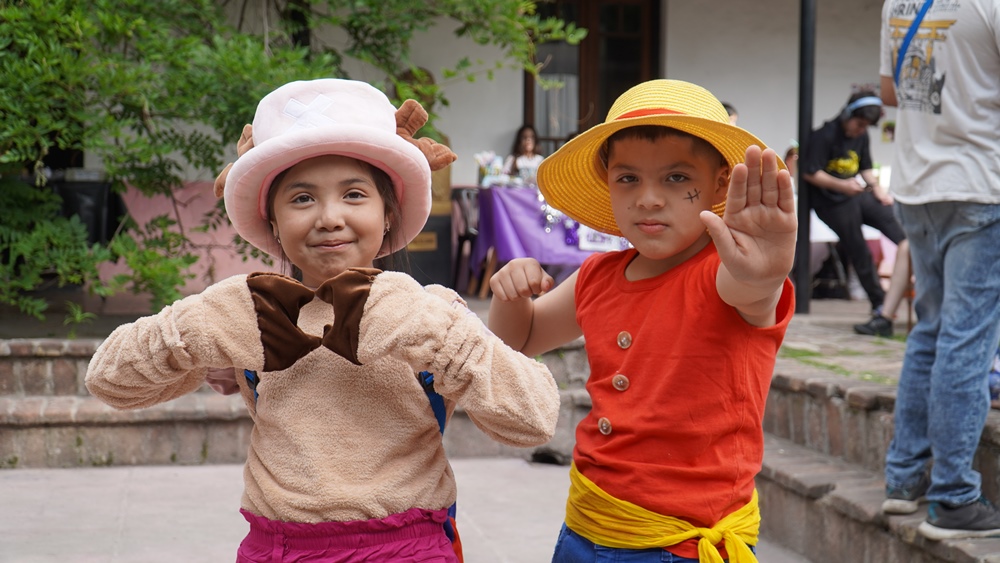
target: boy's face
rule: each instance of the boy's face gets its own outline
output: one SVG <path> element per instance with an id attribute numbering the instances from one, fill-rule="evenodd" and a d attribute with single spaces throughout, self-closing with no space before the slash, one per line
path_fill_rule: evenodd
<path id="1" fill-rule="evenodd" d="M 872 123 L 863 117 L 854 116 L 845 121 L 843 126 L 845 137 L 850 138 L 855 138 L 860 136 L 866 132 L 868 128 L 872 126 Z"/>
<path id="2" fill-rule="evenodd" d="M 683 136 L 666 136 L 654 141 L 630 138 L 618 140 L 614 143 L 608 156 L 608 182 L 613 213 L 621 232 L 635 247 L 642 258 L 658 262 L 664 271 L 686 260 L 702 249 L 710 238 L 698 214 L 726 198 L 729 173 L 728 166 L 718 155 L 696 145 L 693 139 Z"/>

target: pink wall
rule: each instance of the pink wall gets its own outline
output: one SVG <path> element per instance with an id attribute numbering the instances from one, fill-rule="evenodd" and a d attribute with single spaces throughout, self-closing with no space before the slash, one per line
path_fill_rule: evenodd
<path id="1" fill-rule="evenodd" d="M 178 203 L 179 221 L 187 231 L 187 237 L 197 245 L 212 246 L 198 251 L 199 260 L 190 270 L 196 275 L 180 290 L 186 295 L 199 292 L 209 285 L 233 275 L 258 271 L 275 271 L 279 264 L 273 268 L 256 259 L 248 258 L 246 262 L 233 250 L 231 241 L 235 232 L 228 223 L 216 230 L 205 233 L 192 232 L 192 228 L 202 224 L 206 213 L 216 205 L 212 182 L 191 182 L 175 192 Z M 166 214 L 178 220 L 169 198 L 160 195 L 150 198 L 131 188 L 122 196 L 130 214 L 139 225 L 144 225 L 155 216 Z M 145 314 L 150 312 L 149 296 L 125 292 L 103 300 L 89 298 L 86 308 L 100 314 Z M 106 279 L 128 270 L 123 264 L 105 263 L 100 269 L 101 278 Z"/>

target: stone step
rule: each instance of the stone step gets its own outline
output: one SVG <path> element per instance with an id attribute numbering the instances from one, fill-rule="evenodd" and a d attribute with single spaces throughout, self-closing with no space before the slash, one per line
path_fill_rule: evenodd
<path id="1" fill-rule="evenodd" d="M 84 382 L 87 366 L 100 340 L 23 339 L 0 341 L 0 468 L 219 463 L 239 463 L 245 460 L 252 422 L 240 396 L 221 396 L 205 386 L 199 391 L 153 407 L 131 411 L 117 411 L 88 394 Z M 554 439 L 541 448 L 515 448 L 495 442 L 478 429 L 460 407 L 453 415 L 444 436 L 445 449 L 451 457 L 518 457 L 568 463 L 575 440 L 575 424 L 590 411 L 590 399 L 583 387 L 589 371 L 582 339 L 540 357 L 550 367 L 558 383 L 562 399 L 559 422 Z"/>
<path id="2" fill-rule="evenodd" d="M 143 409 L 126 411 L 115 410 L 91 396 L 48 396 L 0 397 L 0 468 L 63 468 L 83 466 L 242 463 L 246 458 L 252 423 L 244 403 L 238 395 L 224 396 L 209 391 L 192 393 L 169 402 Z M 456 409 L 445 432 L 444 444 L 449 457 L 517 457 L 567 463 L 570 458 L 576 423 L 590 409 L 589 397 L 577 391 L 562 391 L 560 416 L 555 438 L 544 446 L 536 448 L 517 448 L 501 444 L 489 438 L 476 426 L 461 408 Z"/>
<path id="3" fill-rule="evenodd" d="M 926 503 L 913 515 L 888 517 L 880 512 L 884 497 L 884 482 L 880 473 L 792 442 L 768 435 L 765 440 L 765 452 L 763 468 L 757 479 L 762 517 L 761 535 L 809 558 L 814 563 L 840 563 L 846 561 L 882 563 L 973 563 L 1000 562 L 1000 538 L 932 542 L 917 533 L 917 527 L 926 517 Z"/>
<path id="4" fill-rule="evenodd" d="M 891 436 L 895 388 L 889 382 L 860 379 L 839 373 L 859 371 L 830 369 L 787 358 L 778 359 L 763 422 L 767 438 L 764 467 L 758 479 L 763 517 L 762 534 L 807 556 L 811 561 L 930 562 L 1000 561 L 1000 540 L 932 542 L 915 533 L 923 514 L 886 518 L 878 511 L 883 498 L 882 474 L 885 452 Z M 218 395 L 207 388 L 163 405 L 137 411 L 117 411 L 89 396 L 83 384 L 86 367 L 99 341 L 0 340 L 0 467 L 73 467 L 97 465 L 238 463 L 244 460 L 252 424 L 240 397 Z M 571 458 L 575 427 L 592 407 L 584 386 L 590 370 L 581 340 L 539 357 L 550 367 L 560 387 L 562 404 L 555 438 L 542 448 L 510 448 L 485 437 L 459 408 L 453 416 L 445 435 L 445 447 L 451 457 L 508 456 L 566 462 Z M 994 501 L 1000 500 L 1000 414 L 992 411 L 982 437 L 975 467 L 983 474 L 983 493 Z"/>
<path id="5" fill-rule="evenodd" d="M 842 376 L 828 370 L 788 360 L 779 359 L 770 387 L 763 426 L 766 433 L 881 475 L 884 469 L 885 455 L 893 434 L 893 413 L 896 389 L 894 385 Z M 992 410 L 988 415 L 973 466 L 982 474 L 982 489 L 985 496 L 995 502 L 1000 501 L 1000 412 Z"/>

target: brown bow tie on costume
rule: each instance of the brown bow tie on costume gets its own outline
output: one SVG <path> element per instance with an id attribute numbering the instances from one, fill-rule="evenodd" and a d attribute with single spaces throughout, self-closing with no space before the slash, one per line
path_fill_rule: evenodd
<path id="1" fill-rule="evenodd" d="M 297 281 L 284 275 L 269 273 L 256 273 L 248 276 L 247 281 L 257 315 L 265 359 L 264 372 L 285 370 L 322 345 L 357 365 L 361 365 L 357 358 L 361 319 L 373 282 L 381 270 L 370 268 L 352 268 L 325 282 L 314 292 Z M 304 332 L 297 324 L 301 307 L 312 301 L 315 297 L 333 305 L 335 313 L 333 325 L 326 325 L 322 338 Z"/>

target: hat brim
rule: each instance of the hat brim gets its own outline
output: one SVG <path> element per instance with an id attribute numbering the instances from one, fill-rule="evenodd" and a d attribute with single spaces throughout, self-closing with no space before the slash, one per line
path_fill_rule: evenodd
<path id="1" fill-rule="evenodd" d="M 354 125 L 341 125 L 335 128 L 318 127 L 281 135 L 263 142 L 237 159 L 228 175 L 224 192 L 226 210 L 232 224 L 241 237 L 254 246 L 272 256 L 281 256 L 281 247 L 275 238 L 267 214 L 267 202 L 270 185 L 279 173 L 307 159 L 318 156 L 335 154 L 354 158 L 367 162 L 386 172 L 392 180 L 401 212 L 399 233 L 380 250 L 379 257 L 404 248 L 423 228 L 429 216 L 431 207 L 431 174 L 426 159 L 420 150 L 397 135 L 369 127 Z"/>
<path id="2" fill-rule="evenodd" d="M 755 144 L 763 150 L 767 148 L 759 139 L 744 129 L 729 124 L 703 118 L 683 115 L 650 115 L 612 121 L 595 126 L 573 138 L 544 160 L 537 171 L 537 184 L 547 203 L 583 225 L 604 233 L 616 236 L 623 236 L 613 216 L 607 177 L 607 171 L 599 156 L 601 148 L 612 134 L 625 128 L 647 125 L 664 126 L 682 131 L 703 139 L 715 147 L 723 156 L 730 168 L 744 161 L 747 148 Z M 779 168 L 785 168 L 784 163 L 778 158 Z"/>

